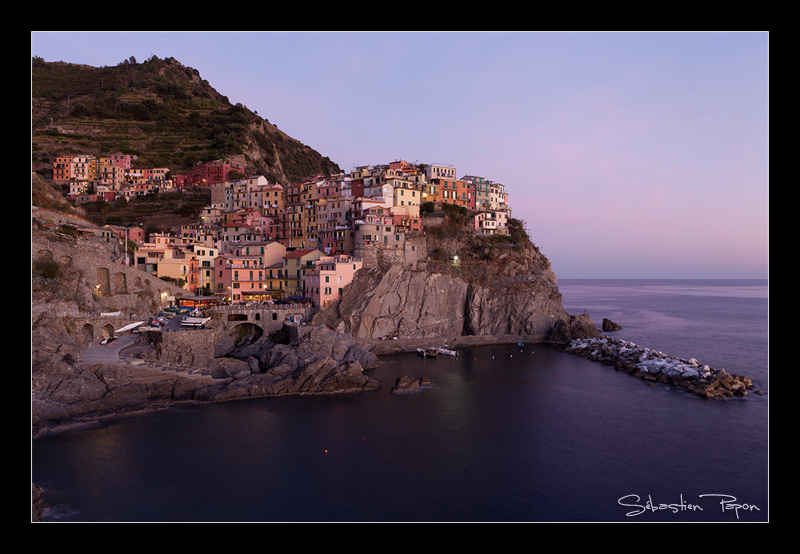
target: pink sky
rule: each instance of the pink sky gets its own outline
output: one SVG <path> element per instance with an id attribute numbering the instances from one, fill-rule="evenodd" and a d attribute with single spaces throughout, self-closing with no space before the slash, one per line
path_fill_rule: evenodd
<path id="1" fill-rule="evenodd" d="M 766 278 L 768 274 L 768 33 L 392 33 L 69 33 L 33 32 L 31 54 L 48 60 L 112 66 L 134 55 L 141 62 L 152 55 L 175 58 L 194 69 L 234 103 L 243 104 L 340 165 L 346 171 L 356 165 L 385 163 L 398 159 L 455 165 L 459 175 L 480 175 L 507 185 L 515 217 L 525 220 L 532 239 L 549 258 L 559 278 Z"/>

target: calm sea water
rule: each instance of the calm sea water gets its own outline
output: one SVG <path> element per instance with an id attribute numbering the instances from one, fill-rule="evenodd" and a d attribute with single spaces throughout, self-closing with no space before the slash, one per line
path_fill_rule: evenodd
<path id="1" fill-rule="evenodd" d="M 384 365 L 370 373 L 384 385 L 379 391 L 342 397 L 261 399 L 204 406 L 187 406 L 152 414 L 118 417 L 87 429 L 56 434 L 32 441 L 32 480 L 46 487 L 45 500 L 52 506 L 47 521 L 432 521 L 552 521 L 673 522 L 696 521 L 751 522 L 768 520 L 768 293 L 766 281 L 561 281 L 559 286 L 569 313 L 588 311 L 599 326 L 604 316 L 624 326 L 613 336 L 752 377 L 763 394 L 729 401 L 710 401 L 692 397 L 679 388 L 646 385 L 643 381 L 545 345 L 499 346 L 464 349 L 457 358 L 424 359 L 414 354 L 386 356 Z M 419 392 L 400 396 L 389 393 L 396 378 L 404 374 L 429 377 L 433 385 Z"/>

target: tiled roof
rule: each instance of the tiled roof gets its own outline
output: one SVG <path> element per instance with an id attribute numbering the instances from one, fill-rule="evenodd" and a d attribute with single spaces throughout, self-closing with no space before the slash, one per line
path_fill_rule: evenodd
<path id="1" fill-rule="evenodd" d="M 318 249 L 298 249 L 286 253 L 284 258 L 299 258 L 304 256 L 317 250 Z"/>

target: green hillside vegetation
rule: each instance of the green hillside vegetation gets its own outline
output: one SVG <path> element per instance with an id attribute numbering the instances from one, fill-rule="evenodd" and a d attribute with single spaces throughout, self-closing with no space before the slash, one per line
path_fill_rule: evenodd
<path id="1" fill-rule="evenodd" d="M 198 223 L 201 210 L 210 203 L 210 196 L 203 190 L 172 192 L 148 195 L 134 198 L 129 200 L 121 199 L 114 202 L 97 201 L 82 205 L 86 219 L 97 225 L 114 225 L 127 227 L 138 226 L 144 228 L 148 235 L 152 232 L 165 231 L 184 225 Z"/>
<path id="2" fill-rule="evenodd" d="M 136 157 L 136 167 L 167 167 L 174 172 L 182 172 L 201 162 L 227 158 L 243 162 L 249 173 L 265 175 L 270 181 L 286 184 L 342 171 L 338 166 L 309 147 L 292 138 L 241 104 L 233 104 L 201 78 L 197 70 L 182 65 L 173 58 L 160 59 L 154 56 L 141 64 L 132 58 L 117 65 L 98 68 L 61 62 L 47 62 L 35 56 L 32 60 L 32 148 L 34 170 L 45 176 L 54 156 L 75 154 L 106 155 L 112 153 L 129 154 Z"/>

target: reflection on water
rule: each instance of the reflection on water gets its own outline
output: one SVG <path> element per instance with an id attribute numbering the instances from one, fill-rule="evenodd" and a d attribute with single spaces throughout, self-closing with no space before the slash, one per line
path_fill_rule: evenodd
<path id="1" fill-rule="evenodd" d="M 634 492 L 699 494 L 709 489 L 730 490 L 764 504 L 765 456 L 759 446 L 752 452 L 733 452 L 724 430 L 733 427 L 747 444 L 764 446 L 765 432 L 757 404 L 706 403 L 669 387 L 652 388 L 632 377 L 541 344 L 534 351 L 505 346 L 465 349 L 458 358 L 425 359 L 415 355 L 390 356 L 373 374 L 383 385 L 379 391 L 337 398 L 280 398 L 186 407 L 150 415 L 120 418 L 96 428 L 49 437 L 34 444 L 34 478 L 53 484 L 47 499 L 63 510 L 63 521 L 619 521 L 626 519 L 616 498 Z M 388 391 L 396 378 L 405 374 L 430 377 L 433 385 L 414 394 L 394 395 Z"/>
<path id="2" fill-rule="evenodd" d="M 741 515 L 742 522 L 768 520 L 767 395 L 727 401 L 707 401 L 691 396 L 678 387 L 652 386 L 612 368 L 564 353 L 558 346 L 502 346 L 462 349 L 458 358 L 443 356 L 435 360 L 408 354 L 383 357 L 385 363 L 369 373 L 383 384 L 379 390 L 357 395 L 260 399 L 204 406 L 186 406 L 151 414 L 115 418 L 92 428 L 58 434 L 33 441 L 32 479 L 46 488 L 45 499 L 54 509 L 47 517 L 56 521 L 733 521 L 736 516 L 704 501 L 702 511 L 649 511 L 633 517 L 618 500 L 630 494 L 660 502 L 697 501 L 706 493 L 725 493 L 761 508 Z M 560 284 L 566 306 L 587 307 L 596 322 L 615 309 L 623 328 L 614 335 L 666 352 L 754 376 L 767 391 L 766 299 L 717 295 L 676 294 L 672 282 L 661 292 L 612 283 L 610 288 Z M 413 394 L 393 395 L 389 389 L 401 375 L 429 378 L 433 385 Z"/>

